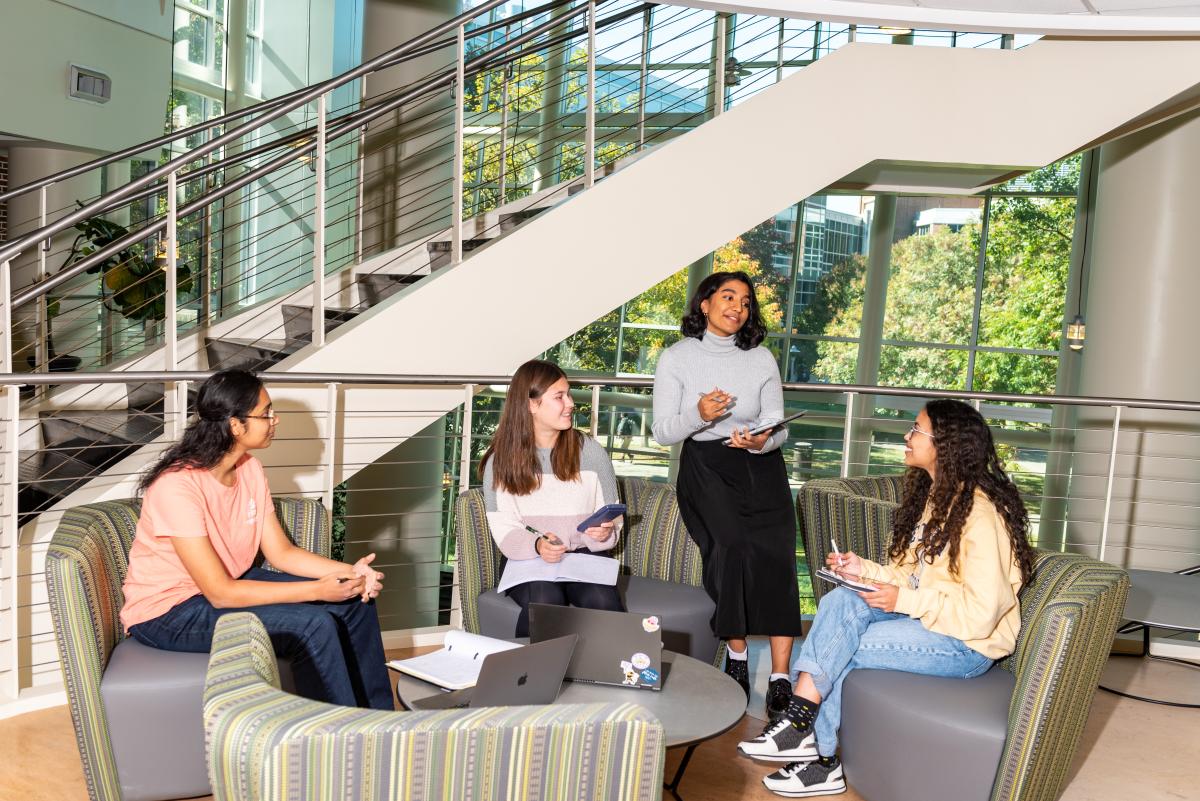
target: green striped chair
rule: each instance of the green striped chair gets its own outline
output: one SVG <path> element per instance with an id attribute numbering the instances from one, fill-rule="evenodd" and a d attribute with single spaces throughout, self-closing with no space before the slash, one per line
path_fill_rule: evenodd
<path id="1" fill-rule="evenodd" d="M 1121 616 L 1130 581 L 1122 569 L 1081 555 L 1038 550 L 1034 577 L 1020 592 L 1022 626 L 1015 652 L 979 678 L 963 681 L 876 670 L 854 670 L 844 683 L 841 747 L 848 782 L 868 801 L 920 798 L 924 801 L 1054 801 L 1062 790 Z M 841 547 L 883 562 L 891 536 L 892 515 L 901 497 L 902 477 L 810 480 L 800 491 L 797 511 L 810 570 L 824 564 L 833 534 Z M 815 580 L 814 593 L 821 598 L 829 587 Z"/>
<path id="2" fill-rule="evenodd" d="M 281 690 L 270 641 L 260 621 L 252 613 L 240 612 L 223 616 L 217 626 L 204 692 L 203 715 L 213 795 L 216 801 L 359 801 L 407 798 L 436 801 L 576 799 L 638 801 L 661 798 L 665 752 L 663 727 L 647 710 L 634 703 L 508 707 L 432 712 L 389 712 L 340 707 L 304 699 Z"/>
<path id="3" fill-rule="evenodd" d="M 630 611 L 659 615 L 663 620 L 663 639 L 665 648 L 720 666 L 723 656 L 709 625 L 715 606 L 702 588 L 701 558 L 697 547 L 688 535 L 679 514 L 673 485 L 635 478 L 619 477 L 618 494 L 627 507 L 626 523 L 615 552 L 622 565 L 621 591 Z M 463 627 L 468 631 L 498 637 L 512 637 L 519 609 L 515 602 L 495 592 L 501 572 L 501 555 L 492 538 L 486 518 L 483 491 L 477 488 L 461 493 L 456 503 L 454 521 Z"/>
<path id="4" fill-rule="evenodd" d="M 126 637 L 117 617 L 124 601 L 122 589 L 141 501 L 117 500 L 80 506 L 66 511 L 48 547 L 45 570 L 49 602 L 69 704 L 91 801 L 145 801 L 206 795 L 210 792 L 205 764 L 200 703 L 208 655 L 156 651 Z M 330 554 L 330 528 L 325 510 L 318 500 L 275 498 L 275 510 L 284 529 L 299 546 L 323 555 Z"/>

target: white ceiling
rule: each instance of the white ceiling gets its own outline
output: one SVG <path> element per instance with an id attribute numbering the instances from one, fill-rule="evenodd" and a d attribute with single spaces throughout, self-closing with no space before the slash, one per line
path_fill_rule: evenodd
<path id="1" fill-rule="evenodd" d="M 863 24 L 923 29 L 1102 37 L 1125 36 L 1178 37 L 1200 35 L 1200 2 L 1181 0 L 743 0 L 671 0 L 671 4 L 726 11 Z"/>

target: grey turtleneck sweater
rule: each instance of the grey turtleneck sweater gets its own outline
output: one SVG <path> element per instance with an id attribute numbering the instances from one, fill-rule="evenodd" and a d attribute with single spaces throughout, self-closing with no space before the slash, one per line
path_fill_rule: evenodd
<path id="1" fill-rule="evenodd" d="M 667 349 L 660 355 L 655 375 L 653 402 L 653 435 L 660 444 L 671 445 L 691 437 L 699 441 L 721 440 L 730 436 L 735 430 L 778 421 L 785 416 L 781 382 L 774 355 L 766 348 L 759 346 L 747 351 L 737 349 L 734 336 L 722 337 L 706 332 L 701 339 L 687 337 Z M 701 418 L 697 404 L 701 396 L 718 387 L 733 396 L 734 400 L 725 414 L 707 423 Z M 771 435 L 760 452 L 765 453 L 780 447 L 787 437 L 786 428 Z"/>

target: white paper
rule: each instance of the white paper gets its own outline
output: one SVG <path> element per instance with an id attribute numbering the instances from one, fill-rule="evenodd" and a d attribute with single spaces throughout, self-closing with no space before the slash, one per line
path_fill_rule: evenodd
<path id="1" fill-rule="evenodd" d="M 508 561 L 496 592 L 504 592 L 512 587 L 532 581 L 561 581 L 584 582 L 611 586 L 616 584 L 620 566 L 619 560 L 609 556 L 599 556 L 574 552 L 565 554 L 560 562 L 551 564 L 540 558 Z"/>
<path id="2" fill-rule="evenodd" d="M 404 660 L 392 660 L 387 663 L 389 667 L 449 689 L 456 690 L 474 686 L 478 679 L 479 672 L 485 657 L 490 654 L 521 647 L 519 644 L 453 629 L 446 635 L 443 648 L 434 652 Z"/>
<path id="3" fill-rule="evenodd" d="M 818 568 L 814 573 L 815 576 L 833 584 L 859 592 L 875 592 L 878 588 L 869 584 L 848 579 L 825 568 Z"/>

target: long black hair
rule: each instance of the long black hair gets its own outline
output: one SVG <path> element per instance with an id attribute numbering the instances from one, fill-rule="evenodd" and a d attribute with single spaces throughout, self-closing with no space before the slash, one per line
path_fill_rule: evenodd
<path id="1" fill-rule="evenodd" d="M 734 279 L 743 283 L 749 288 L 750 308 L 747 320 L 735 335 L 735 344 L 739 349 L 749 350 L 757 346 L 765 339 L 767 331 L 762 319 L 753 281 L 744 271 L 714 272 L 703 280 L 690 300 L 688 311 L 682 319 L 681 332 L 686 337 L 702 339 L 707 329 L 707 319 L 701 308 L 701 303 L 715 294 L 722 285 Z"/>
<path id="2" fill-rule="evenodd" d="M 237 369 L 229 369 L 216 372 L 200 386 L 196 400 L 196 419 L 186 428 L 181 439 L 166 452 L 142 477 L 137 492 L 142 493 L 163 473 L 184 468 L 209 469 L 217 465 L 235 443 L 229 420 L 236 418 L 245 422 L 247 416 L 258 403 L 263 384 L 253 373 Z"/>
<path id="3" fill-rule="evenodd" d="M 963 527 L 973 507 L 975 488 L 982 490 L 1002 517 L 1008 532 L 1013 553 L 1019 566 L 1023 581 L 1027 582 L 1032 574 L 1035 554 L 1028 540 L 1028 516 L 1017 487 L 1005 472 L 997 454 L 991 431 L 981 414 L 970 405 L 955 400 L 939 399 L 929 402 L 924 408 L 930 419 L 936 455 L 936 482 L 921 468 L 910 468 L 906 474 L 903 500 L 894 517 L 893 538 L 888 554 L 895 560 L 904 555 L 927 502 L 931 501 L 931 516 L 925 528 L 923 542 L 925 558 L 929 563 L 947 547 L 951 572 L 957 575 L 960 545 Z"/>

